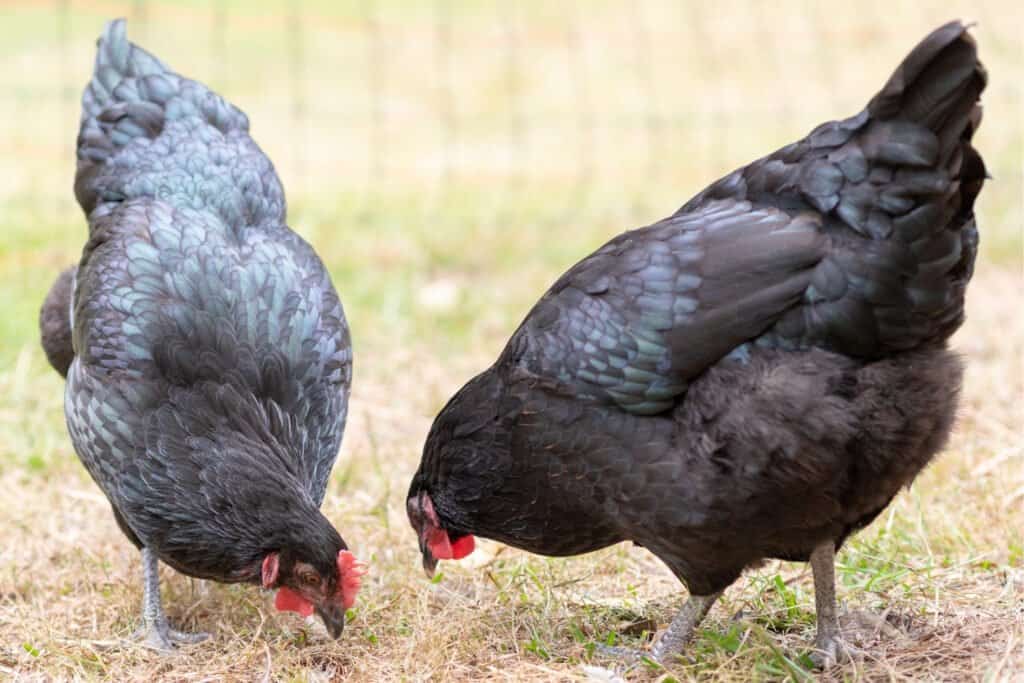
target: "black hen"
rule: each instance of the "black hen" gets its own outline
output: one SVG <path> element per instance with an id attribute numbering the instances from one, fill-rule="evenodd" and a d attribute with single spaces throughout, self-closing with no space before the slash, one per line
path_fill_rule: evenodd
<path id="1" fill-rule="evenodd" d="M 471 550 L 473 533 L 548 555 L 572 555 L 629 539 L 657 554 L 686 585 L 692 597 L 651 653 L 658 659 L 680 649 L 718 595 L 748 567 L 767 557 L 811 562 L 816 580 L 819 650 L 829 659 L 839 650 L 833 583 L 833 555 L 849 534 L 869 523 L 943 446 L 954 420 L 962 366 L 945 341 L 960 326 L 978 240 L 972 208 L 986 171 L 970 140 L 981 119 L 978 98 L 987 81 L 972 39 L 956 21 L 936 30 L 911 52 L 866 110 L 847 120 L 823 124 L 810 135 L 717 181 L 667 220 L 616 237 L 563 275 L 529 313 L 496 363 L 464 386 L 435 419 L 406 503 L 429 573 L 439 558 L 460 557 Z"/>
<path id="2" fill-rule="evenodd" d="M 277 588 L 277 607 L 309 614 L 316 609 L 335 638 L 341 631 L 362 572 L 339 534 L 319 510 L 342 437 L 351 377 L 351 346 L 342 306 L 324 267 L 312 248 L 285 225 L 285 199 L 274 168 L 250 137 L 247 116 L 204 86 L 175 74 L 154 57 L 126 40 L 124 21 L 114 21 L 99 40 L 94 76 L 83 94 L 75 193 L 89 221 L 89 236 L 78 267 L 58 278 L 43 308 L 41 323 L 44 349 L 56 369 L 67 376 L 65 408 L 69 433 L 80 459 L 110 501 L 120 528 L 142 552 L 145 577 L 142 637 L 161 649 L 196 638 L 170 628 L 160 606 L 157 558 L 191 576 Z"/>

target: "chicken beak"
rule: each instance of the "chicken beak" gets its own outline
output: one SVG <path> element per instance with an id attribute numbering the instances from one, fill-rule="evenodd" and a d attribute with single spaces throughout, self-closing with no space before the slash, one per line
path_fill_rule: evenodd
<path id="1" fill-rule="evenodd" d="M 428 579 L 433 579 L 437 564 L 437 560 L 431 551 L 427 540 L 428 530 L 425 528 L 419 532 L 419 546 L 422 556 L 422 565 Z"/>
<path id="2" fill-rule="evenodd" d="M 418 533 L 419 548 L 421 552 L 423 568 L 428 578 L 433 579 L 438 561 L 430 549 L 428 539 L 432 522 L 424 514 L 424 499 L 426 494 L 421 492 L 418 497 L 408 499 L 408 512 L 411 524 Z M 432 523 L 436 524 L 436 518 Z"/>
<path id="3" fill-rule="evenodd" d="M 340 604 L 334 605 L 329 604 L 316 607 L 316 612 L 322 620 L 331 637 L 335 639 L 339 638 L 343 632 L 345 625 L 345 610 L 344 606 Z"/>
<path id="4" fill-rule="evenodd" d="M 421 544 L 422 560 L 423 569 L 429 579 L 433 579 L 434 577 L 437 564 L 437 560 L 425 544 Z"/>

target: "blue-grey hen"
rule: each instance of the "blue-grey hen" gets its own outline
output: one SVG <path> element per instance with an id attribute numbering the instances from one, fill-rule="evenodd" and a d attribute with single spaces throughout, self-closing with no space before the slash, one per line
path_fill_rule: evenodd
<path id="1" fill-rule="evenodd" d="M 203 636 L 171 629 L 161 607 L 157 569 L 158 559 L 187 575 L 225 582 L 252 582 L 277 591 L 276 607 L 310 615 L 315 609 L 335 638 L 340 634 L 364 570 L 319 508 L 343 437 L 353 358 L 345 315 L 329 275 L 311 246 L 287 227 L 284 192 L 272 164 L 250 137 L 247 116 L 203 85 L 180 76 L 126 38 L 124 21 L 113 21 L 100 37 L 93 76 L 83 95 L 74 192 L 88 219 L 89 235 L 79 265 L 58 277 L 40 313 L 43 345 L 54 367 L 67 377 L 65 411 L 70 437 L 82 462 L 108 498 L 121 530 L 142 552 L 145 586 L 140 636 L 151 646 L 165 649 Z"/>
<path id="2" fill-rule="evenodd" d="M 848 535 L 869 523 L 942 447 L 953 424 L 961 381 L 961 362 L 945 343 L 964 319 L 964 298 L 978 246 L 973 206 L 985 178 L 984 164 L 969 141 L 980 122 L 979 96 L 987 82 L 973 40 L 959 21 L 939 28 L 915 47 L 864 111 L 849 119 L 823 124 L 807 137 L 722 178 L 663 221 L 618 236 L 566 272 L 531 310 L 494 365 L 462 387 L 432 425 L 406 504 L 429 573 L 438 559 L 457 558 L 472 551 L 474 533 L 542 554 L 571 556 L 628 539 L 658 555 L 689 589 L 690 599 L 650 653 L 658 659 L 679 651 L 722 591 L 764 557 L 811 562 L 815 579 L 819 659 L 833 660 L 842 648 L 835 608 L 833 557 Z"/>

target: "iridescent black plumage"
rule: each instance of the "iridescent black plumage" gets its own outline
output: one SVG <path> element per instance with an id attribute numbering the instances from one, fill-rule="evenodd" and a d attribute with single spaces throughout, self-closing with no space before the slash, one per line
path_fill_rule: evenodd
<path id="1" fill-rule="evenodd" d="M 720 179 L 663 222 L 622 234 L 568 270 L 531 310 L 495 364 L 465 386 L 437 416 L 410 491 L 411 519 L 419 524 L 424 494 L 450 537 L 478 533 L 534 552 L 566 556 L 630 539 L 658 554 L 695 595 L 713 598 L 748 566 L 766 557 L 807 561 L 817 549 L 838 547 L 849 533 L 869 522 L 942 446 L 953 422 L 961 375 L 960 363 L 944 344 L 961 323 L 977 245 L 973 206 L 986 172 L 969 140 L 981 119 L 978 100 L 986 79 L 971 38 L 957 21 L 935 31 L 914 49 L 863 113 L 818 127 L 807 137 Z M 709 603 L 683 618 L 687 632 Z M 675 649 L 680 631 L 656 655 Z M 821 645 L 832 648 L 826 628 Z"/>
<path id="2" fill-rule="evenodd" d="M 330 575 L 344 541 L 318 510 L 342 439 L 351 374 L 351 347 L 343 309 L 328 274 L 312 248 L 285 225 L 285 196 L 272 165 L 250 137 L 247 116 L 201 84 L 178 76 L 151 55 L 126 40 L 123 20 L 110 23 L 99 41 L 94 76 L 83 94 L 75 193 L 89 221 L 89 236 L 74 278 L 72 333 L 74 358 L 67 372 L 66 413 L 70 436 L 83 463 L 108 498 L 127 537 L 184 573 L 224 581 L 260 581 L 260 561 L 270 552 L 293 552 Z M 44 346 L 59 344 L 58 335 L 43 325 Z M 59 293 L 60 279 L 46 306 L 60 308 Z M 58 317 L 44 309 L 43 321 Z"/>

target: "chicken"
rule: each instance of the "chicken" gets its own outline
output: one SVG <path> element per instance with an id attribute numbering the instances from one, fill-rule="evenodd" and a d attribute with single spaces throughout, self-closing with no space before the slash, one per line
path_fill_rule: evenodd
<path id="1" fill-rule="evenodd" d="M 110 22 L 99 41 L 94 74 L 83 95 L 74 192 L 88 219 L 89 234 L 79 265 L 57 278 L 40 314 L 43 345 L 55 369 L 66 375 L 65 414 L 70 437 L 81 461 L 110 502 L 120 530 L 141 550 L 145 585 L 139 638 L 161 650 L 204 637 L 172 629 L 161 607 L 157 560 L 187 575 L 224 582 L 246 582 L 277 590 L 275 606 L 308 616 L 316 610 L 334 638 L 340 634 L 365 570 L 319 508 L 343 436 L 353 357 L 344 311 L 328 274 L 312 248 L 285 225 L 285 195 L 272 165 L 250 137 L 247 116 L 201 84 L 181 77 L 127 39 L 124 21 Z"/>
<path id="2" fill-rule="evenodd" d="M 971 276 L 978 242 L 973 206 L 986 174 L 982 161 L 969 142 L 981 119 L 978 98 L 987 80 L 974 41 L 959 21 L 938 28 L 913 50 L 863 112 L 844 120 L 823 124 L 805 138 L 716 181 L 667 219 L 616 237 L 566 272 L 530 311 L 494 365 L 471 380 L 449 401 L 432 424 L 406 505 L 429 575 L 439 559 L 457 559 L 472 551 L 474 534 L 547 556 L 587 553 L 627 539 L 652 551 L 686 585 L 691 597 L 649 654 L 660 661 L 682 649 L 718 596 L 747 568 L 769 558 L 812 563 L 817 617 L 816 655 L 824 665 L 844 654 L 834 597 L 834 555 L 850 534 L 870 523 L 941 449 L 954 421 L 963 368 L 946 341 L 963 322 L 965 289 Z"/>

